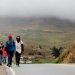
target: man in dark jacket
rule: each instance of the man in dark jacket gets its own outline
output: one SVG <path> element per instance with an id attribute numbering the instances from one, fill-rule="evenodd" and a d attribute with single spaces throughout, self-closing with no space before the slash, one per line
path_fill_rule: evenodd
<path id="1" fill-rule="evenodd" d="M 8 34 L 8 40 L 6 41 L 4 46 L 8 54 L 8 62 L 7 66 L 11 67 L 12 63 L 12 59 L 13 55 L 16 51 L 16 48 L 14 40 L 12 39 L 12 35 L 10 34 Z"/>

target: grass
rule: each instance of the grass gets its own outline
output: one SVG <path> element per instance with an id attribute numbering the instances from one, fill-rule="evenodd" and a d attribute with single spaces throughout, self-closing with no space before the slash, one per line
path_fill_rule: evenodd
<path id="1" fill-rule="evenodd" d="M 51 63 L 56 59 L 42 59 L 36 58 L 38 59 L 31 59 L 32 63 L 30 64 L 42 64 L 45 63 L 43 64 L 47 63 Z M 24 64 L 26 64 L 25 62 Z"/>
<path id="2" fill-rule="evenodd" d="M 45 59 L 45 61 L 44 59 L 45 63 L 51 63 L 56 59 Z"/>

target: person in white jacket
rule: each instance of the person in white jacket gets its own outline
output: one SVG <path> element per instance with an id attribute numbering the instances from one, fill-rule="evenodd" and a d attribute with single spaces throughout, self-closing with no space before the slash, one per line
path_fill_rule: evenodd
<path id="1" fill-rule="evenodd" d="M 16 64 L 18 67 L 20 63 L 20 59 L 22 52 L 23 54 L 24 49 L 23 40 L 22 42 L 20 36 L 17 36 L 16 39 L 15 43 L 16 47 L 16 52 L 15 56 L 16 60 Z"/>

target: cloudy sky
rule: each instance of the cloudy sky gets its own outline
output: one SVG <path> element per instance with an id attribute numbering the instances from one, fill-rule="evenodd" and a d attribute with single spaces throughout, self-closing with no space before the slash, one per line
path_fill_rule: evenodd
<path id="1" fill-rule="evenodd" d="M 75 20 L 75 0 L 0 0 L 0 17 L 12 17 L 10 16 L 15 17 L 25 17 L 40 16 L 54 16 L 64 18 L 71 19 Z"/>

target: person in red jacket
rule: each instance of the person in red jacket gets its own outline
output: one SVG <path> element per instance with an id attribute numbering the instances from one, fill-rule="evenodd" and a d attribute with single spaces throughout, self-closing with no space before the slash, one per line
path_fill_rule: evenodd
<path id="1" fill-rule="evenodd" d="M 2 51 L 3 55 L 2 53 L 3 59 L 3 64 L 6 64 L 7 60 L 7 56 L 8 56 L 7 52 L 4 47 L 3 42 L 0 42 L 2 49 Z"/>
<path id="2" fill-rule="evenodd" d="M 7 52 L 3 46 L 2 50 L 3 54 L 3 63 L 6 64 L 7 63 L 7 59 L 8 55 Z"/>

